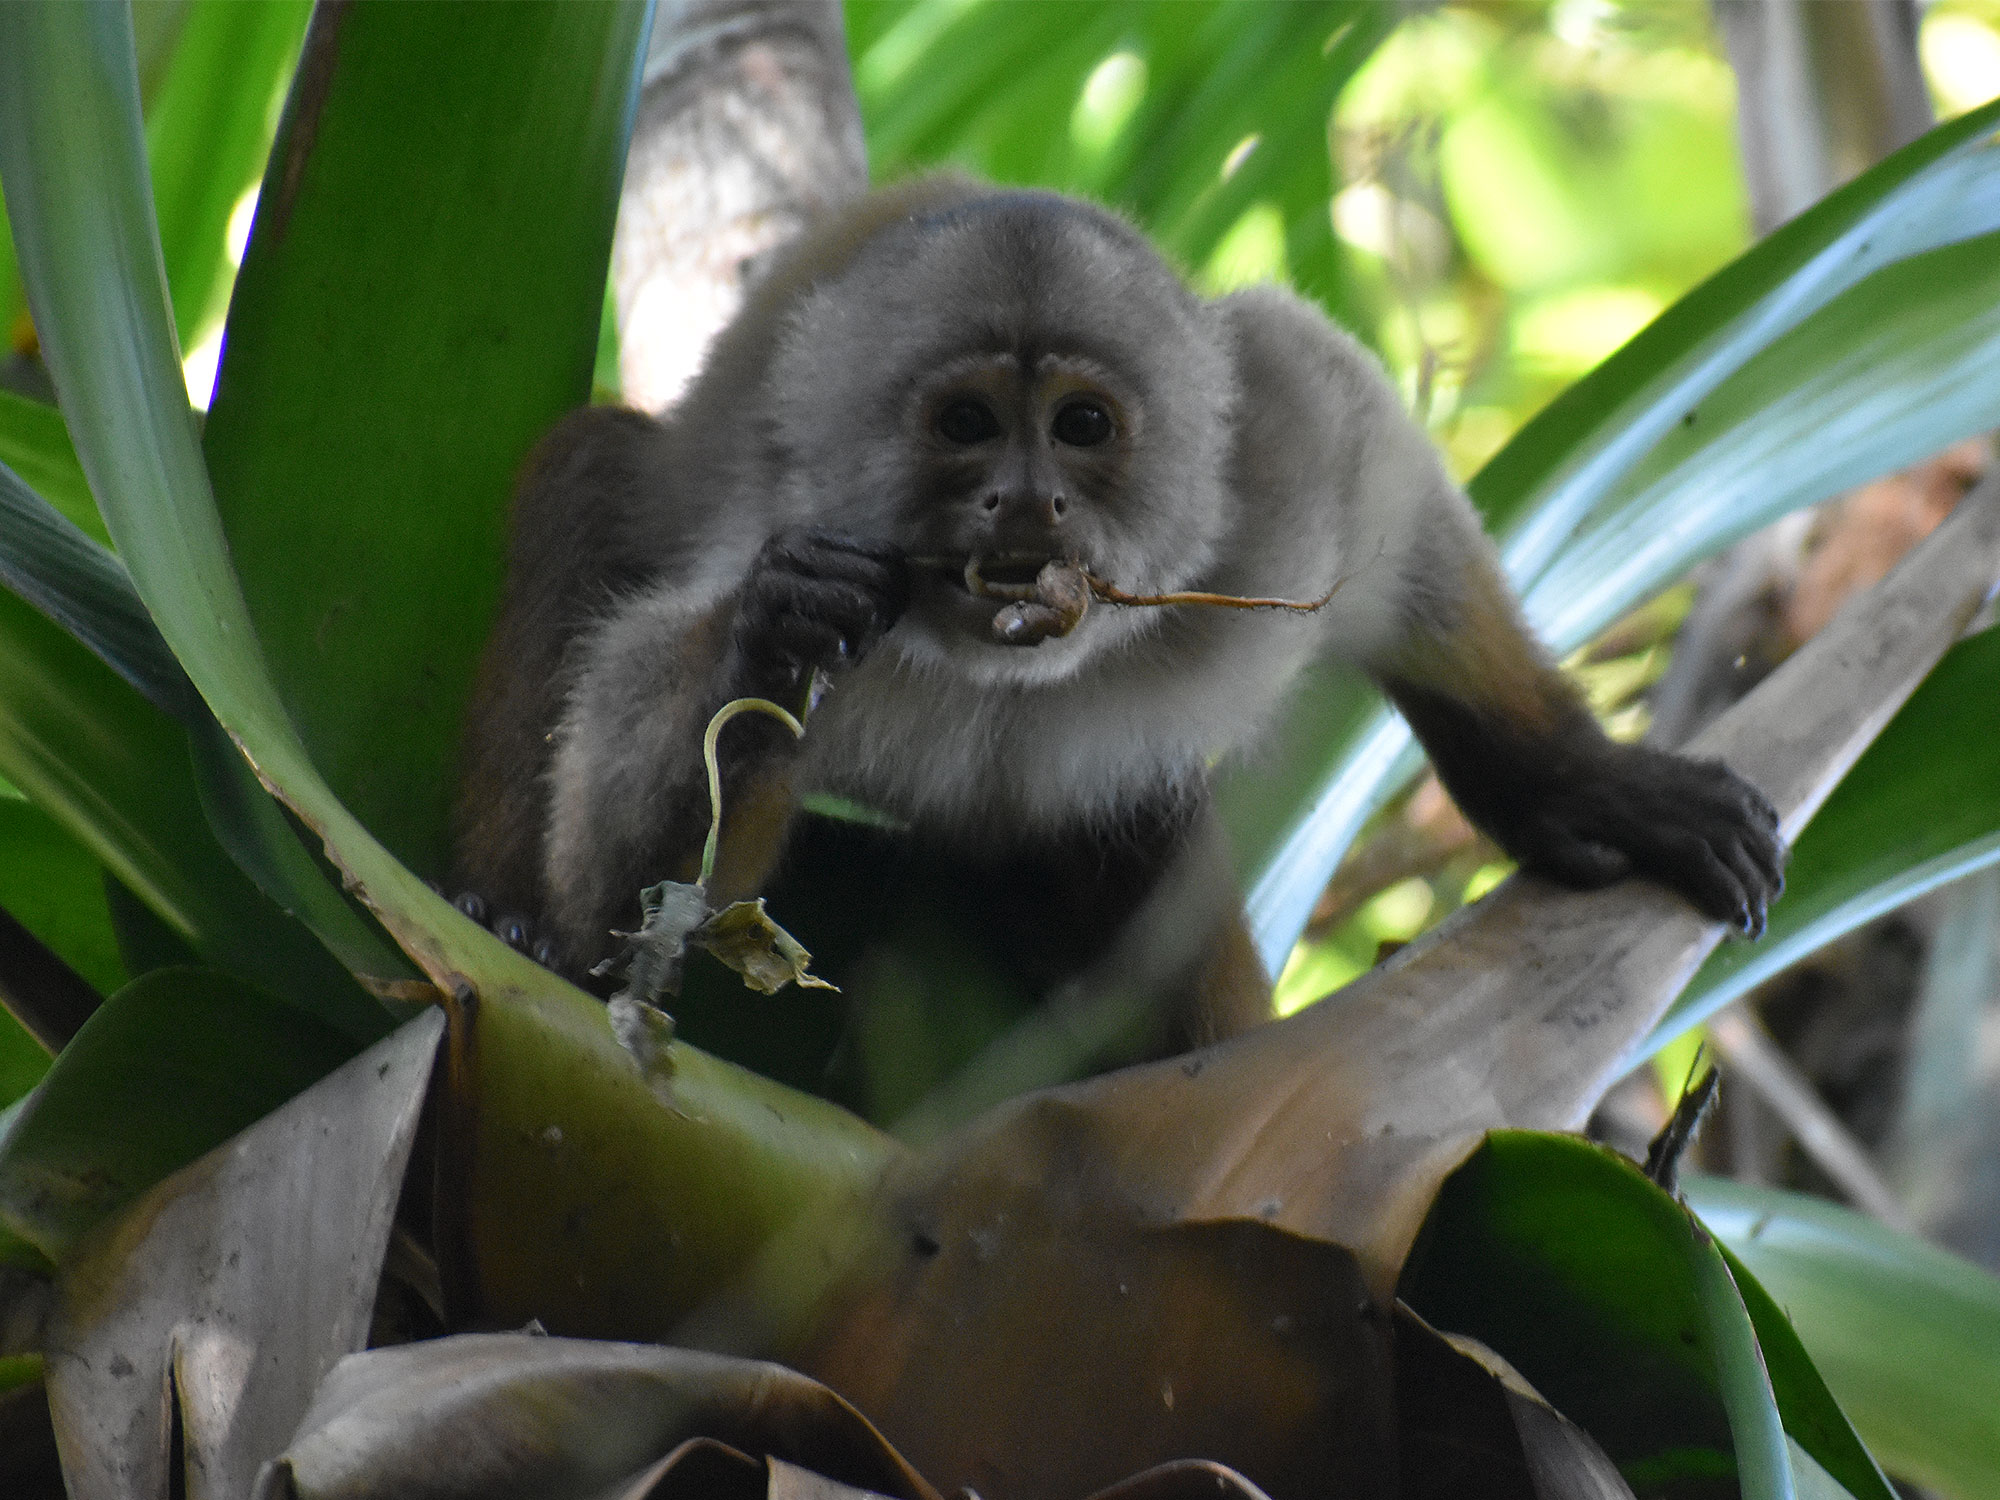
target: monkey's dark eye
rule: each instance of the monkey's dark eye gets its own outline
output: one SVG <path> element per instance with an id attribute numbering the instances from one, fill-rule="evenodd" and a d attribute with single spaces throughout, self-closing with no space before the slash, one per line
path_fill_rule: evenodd
<path id="1" fill-rule="evenodd" d="M 1050 430 L 1056 440 L 1070 446 L 1089 447 L 1101 444 L 1111 437 L 1113 430 L 1112 418 L 1104 406 L 1093 400 L 1084 399 L 1069 402 L 1057 410 Z"/>
<path id="2" fill-rule="evenodd" d="M 961 397 L 948 402 L 936 415 L 933 425 L 938 434 L 954 444 L 971 445 L 986 441 L 1000 435 L 999 423 L 990 408 L 980 401 L 969 397 Z"/>

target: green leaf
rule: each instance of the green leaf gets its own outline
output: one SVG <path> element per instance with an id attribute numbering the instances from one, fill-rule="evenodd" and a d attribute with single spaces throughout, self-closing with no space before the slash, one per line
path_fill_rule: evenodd
<path id="1" fill-rule="evenodd" d="M 6 1009 L 0 1007 L 0 1102 L 10 1104 L 27 1094 L 47 1072 L 51 1060 L 49 1054 L 29 1031 Z M 5 1252 L 0 1252 L 0 1263 L 6 1263 Z"/>
<path id="2" fill-rule="evenodd" d="M 1702 1178 L 1687 1185 L 1689 1201 L 1705 1223 L 1753 1273 L 1791 1320 L 1804 1347 L 1870 1447 L 1898 1475 L 1962 1500 L 2000 1492 L 2000 1280 L 1968 1263 L 1829 1203 L 1785 1192 Z"/>
<path id="3" fill-rule="evenodd" d="M 1891 1493 L 1753 1279 L 1736 1276 L 1689 1214 L 1623 1158 L 1570 1136 L 1495 1131 L 1440 1192 L 1403 1273 L 1398 1294 L 1435 1328 L 1473 1336 L 1503 1355 L 1554 1407 L 1592 1432 L 1638 1491 L 1695 1494 L 1735 1472 L 1746 1495 L 1790 1495 L 1794 1483 L 1787 1436 L 1856 1497 L 1892 1500 Z"/>
<path id="4" fill-rule="evenodd" d="M 310 1004 L 358 1038 L 379 1034 L 388 1021 L 301 926 L 288 920 L 242 875 L 215 840 L 198 798 L 185 730 L 136 692 L 83 646 L 11 594 L 0 593 L 0 773 L 208 961 Z"/>
<path id="5" fill-rule="evenodd" d="M 2000 232 L 1912 255 L 1879 271 L 1764 348 L 1708 393 L 1607 496 L 1590 524 L 1568 542 L 1524 596 L 1530 618 L 1558 651 L 1570 650 L 1703 557 L 1787 512 L 1929 455 L 1957 439 L 2000 423 Z M 1980 158 L 2000 179 L 2000 145 Z M 2000 198 L 2000 180 L 1986 189 Z"/>
<path id="6" fill-rule="evenodd" d="M 1334 99 L 1397 21 L 1393 8 L 1370 3 L 1253 6 L 1208 0 L 1165 6 L 1138 0 L 1087 7 L 990 3 L 869 4 L 847 7 L 857 86 L 876 176 L 884 179 L 949 161 L 1001 182 L 1028 182 L 1087 194 L 1132 212 L 1175 259 L 1198 271 L 1250 206 L 1268 202 L 1280 211 L 1293 281 L 1337 307 L 1345 294 L 1345 275 L 1327 213 L 1333 185 L 1326 137 Z"/>
<path id="7" fill-rule="evenodd" d="M 0 389 L 0 461 L 15 471 L 21 480 L 93 540 L 108 545 L 110 541 L 58 410 Z"/>
<path id="8" fill-rule="evenodd" d="M 146 132 L 149 164 L 175 324 L 183 344 L 193 339 L 211 315 L 218 314 L 234 268 L 226 253 L 226 231 L 236 202 L 262 171 L 277 113 L 278 94 L 292 67 L 311 7 L 307 0 L 193 0 L 180 26 L 177 41 L 157 89 L 148 92 Z"/>
<path id="9" fill-rule="evenodd" d="M 408 865 L 435 878 L 445 874 L 459 720 L 503 578 L 505 515 L 514 476 L 532 446 L 565 410 L 588 401 L 645 4 L 583 5 L 545 1 L 502 6 L 380 5 L 322 9 L 311 30 L 231 304 L 220 373 L 203 440 L 229 548 L 267 666 L 312 758 L 343 803 Z"/>
<path id="10" fill-rule="evenodd" d="M 1784 227 L 1698 288 L 1522 430 L 1471 484 L 1516 583 L 1525 583 L 1530 616 L 1560 651 L 1569 648 L 1686 565 L 1781 512 L 1897 465 L 2000 418 L 2000 274 L 1991 270 L 2000 223 L 2000 101 L 1931 132 Z M 1290 725 L 1256 784 L 1225 786 L 1225 807 L 1250 873 L 1248 907 L 1257 946 L 1275 972 L 1356 829 L 1412 765 L 1407 728 L 1351 694 L 1315 705 L 1323 675 L 1301 696 L 1310 731 Z"/>
<path id="11" fill-rule="evenodd" d="M 1692 1256 L 1701 1308 L 1716 1355 L 1718 1380 L 1736 1453 L 1739 1485 L 1745 1500 L 1793 1500 L 1795 1489 L 1785 1431 L 1772 1393 L 1756 1334 L 1727 1265 L 1713 1243 L 1702 1236 L 1695 1238 Z"/>
<path id="12" fill-rule="evenodd" d="M 217 718 L 259 769 L 327 840 L 375 902 L 400 917 L 399 936 L 427 953 L 435 972 L 472 972 L 513 962 L 502 945 L 485 940 L 388 855 L 339 803 L 312 765 L 267 674 L 220 528 L 175 355 L 141 144 L 131 36 L 125 10 L 108 4 L 31 3 L 0 9 L 0 164 L 26 287 L 81 462 L 141 598 Z M 420 911 L 454 936 L 442 949 L 408 914 Z"/>
<path id="13" fill-rule="evenodd" d="M 1757 945 L 1727 944 L 1711 956 L 1646 1044 L 1646 1056 L 1809 953 L 1909 900 L 2000 859 L 2000 631 L 1991 630 L 1956 645 L 1852 769 L 1796 843 L 1787 872 L 1786 894 L 1773 908 L 1765 940 Z"/>
<path id="14" fill-rule="evenodd" d="M 301 916 L 353 970 L 395 975 L 401 965 L 317 867 L 202 704 L 154 626 L 120 561 L 56 512 L 0 464 L 0 580 L 66 630 L 160 708 L 182 720 L 192 734 L 202 799 L 212 827 L 246 872 L 284 909 Z"/>
<path id="15" fill-rule="evenodd" d="M 483 1018 L 482 1063 L 491 1066 L 502 1036 L 527 1039 L 501 1082 L 517 1099 L 539 1123 L 523 1137 L 507 1131 L 500 1141 L 547 1166 L 549 1077 L 537 1072 L 572 1056 L 540 1033 L 549 1023 L 570 1034 L 590 1063 L 565 1075 L 590 1110 L 605 1091 L 659 1105 L 612 1038 L 603 1007 L 506 947 L 433 894 L 366 831 L 319 776 L 273 687 L 231 565 L 172 354 L 161 283 L 140 157 L 130 40 L 120 9 L 52 0 L 0 8 L 0 166 L 32 302 L 80 456 L 141 597 L 220 723 L 242 747 L 260 774 L 316 832 L 357 891 L 439 986 Z M 689 1243 L 699 1286 L 711 1294 L 717 1283 L 710 1256 L 740 1275 L 743 1252 L 812 1203 L 829 1203 L 867 1192 L 890 1145 L 849 1116 L 675 1044 L 662 1063 L 673 1080 L 665 1177 L 726 1198 L 734 1214 L 715 1242 Z M 363 6 L 324 13 L 308 44 L 294 113 L 315 111 L 322 131 L 351 27 L 396 27 L 406 7 Z M 556 5 L 520 11 L 597 32 L 609 78 L 619 77 L 628 103 L 637 80 L 638 10 Z M 639 1203 L 621 1188 L 672 1261 L 682 1223 L 667 1220 L 680 1196 Z M 518 1220 L 501 1213 L 503 1253 L 541 1255 L 557 1244 L 519 1247 Z M 284 236 L 284 193 L 264 197 L 265 233 Z M 583 323 L 581 373 L 587 377 L 596 301 Z M 482 1108 L 474 1124 L 490 1130 L 503 1118 L 499 1107 Z M 615 1137 L 606 1181 L 622 1181 Z M 580 1214 L 565 1232 L 599 1231 Z M 433 87 L 436 79 L 405 78 L 408 89 Z M 312 132 L 287 138 L 306 150 Z"/>
<path id="16" fill-rule="evenodd" d="M 354 1052 L 353 1044 L 303 1012 L 213 971 L 160 970 L 122 989 L 91 1017 L 0 1134 L 0 1224 L 56 1262 L 83 1233 L 152 1184 L 206 1152 L 328 1073 Z"/>
<path id="17" fill-rule="evenodd" d="M 1872 1500 L 1894 1500 L 1894 1491 L 1848 1421 L 1782 1309 L 1726 1244 L 1716 1244 L 1752 1326 L 1768 1380 L 1768 1387 L 1791 1428 L 1806 1433 L 1811 1444 L 1810 1452 L 1794 1437 L 1790 1437 L 1792 1466 L 1802 1494 L 1814 1493 L 1808 1475 L 1817 1469 L 1839 1492 Z"/>
<path id="18" fill-rule="evenodd" d="M 0 582 L 72 635 L 163 711 L 185 720 L 204 713 L 183 672 L 159 634 L 119 560 L 30 489 L 11 469 L 0 463 Z"/>
<path id="19" fill-rule="evenodd" d="M 1903 259 L 2000 229 L 2000 150 L 1989 140 L 2000 117 L 1998 102 L 1936 128 L 1792 220 L 1678 302 L 1628 345 L 1538 415 L 1475 477 L 1469 489 L 1492 529 L 1505 538 L 1509 570 L 1518 581 L 1537 576 L 1562 544 L 1626 474 L 1715 389 L 1764 349 L 1869 276 Z"/>
<path id="20" fill-rule="evenodd" d="M 120 958 L 104 895 L 102 865 L 45 812 L 25 799 L 0 799 L 0 904 L 103 995 L 122 987 L 128 978 Z M 0 1091 L 0 1103 L 11 1102 L 13 1096 Z"/>

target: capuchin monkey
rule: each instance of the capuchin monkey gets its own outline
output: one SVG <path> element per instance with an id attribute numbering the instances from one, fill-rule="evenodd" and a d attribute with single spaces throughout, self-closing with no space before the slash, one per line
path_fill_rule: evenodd
<path id="1" fill-rule="evenodd" d="M 765 886 L 801 796 L 827 793 L 893 818 L 912 845 L 961 858 L 1056 980 L 1088 972 L 1194 848 L 1213 845 L 1206 790 L 1216 763 L 1256 739 L 1307 662 L 1332 652 L 1367 672 L 1406 716 L 1461 809 L 1529 870 L 1579 888 L 1644 875 L 1752 936 L 1781 885 L 1784 851 L 1768 801 L 1724 766 L 1610 741 L 1528 632 L 1476 517 L 1373 358 L 1302 299 L 1271 285 L 1202 300 L 1125 221 L 1088 203 L 944 176 L 880 191 L 810 230 L 767 269 L 682 403 L 662 421 L 617 408 L 575 413 L 532 459 L 514 508 L 510 578 L 470 714 L 458 823 L 456 878 L 467 908 L 562 972 L 582 975 L 637 924 L 642 886 L 694 877 L 710 816 L 701 737 L 720 705 L 750 695 L 799 708 L 824 683 L 800 741 L 767 717 L 742 714 L 721 733 L 725 833 L 710 896 L 730 900 Z M 1097 604 L 1046 629 L 1003 625 L 980 577 L 1018 595 L 1049 561 L 1135 594 L 1183 591 L 1326 602 L 1318 611 Z M 1211 885 L 1140 946 L 1184 982 L 1214 987 L 1213 953 L 1246 954 L 1233 893 L 1219 906 Z"/>

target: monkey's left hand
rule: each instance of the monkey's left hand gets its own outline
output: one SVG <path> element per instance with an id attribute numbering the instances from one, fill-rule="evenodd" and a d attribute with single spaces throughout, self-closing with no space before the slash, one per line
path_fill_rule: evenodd
<path id="1" fill-rule="evenodd" d="M 1526 734 L 1502 716 L 1482 713 L 1447 695 L 1391 681 L 1390 692 L 1423 742 L 1443 783 L 1467 816 L 1530 871 L 1578 888 L 1596 888 L 1637 873 L 1674 889 L 1703 913 L 1755 937 L 1763 933 L 1768 905 L 1782 892 L 1786 852 L 1775 811 L 1761 792 L 1719 762 L 1693 759 L 1608 739 L 1580 704 L 1567 709 L 1554 731 Z"/>
<path id="2" fill-rule="evenodd" d="M 725 696 L 769 695 L 802 680 L 813 669 L 833 670 L 856 664 L 895 622 L 909 601 L 909 571 L 899 547 L 811 527 L 794 527 L 769 539 L 753 562 L 739 601 L 726 677 Z"/>
<path id="3" fill-rule="evenodd" d="M 1602 741 L 1585 754 L 1557 754 L 1545 778 L 1528 775 L 1525 795 L 1501 796 L 1499 809 L 1489 809 L 1489 831 L 1529 869 L 1578 888 L 1595 888 L 1636 873 L 1668 885 L 1709 917 L 1730 923 L 1749 937 L 1762 936 L 1768 904 L 1782 892 L 1786 852 L 1774 809 L 1758 790 L 1719 762 L 1688 759 L 1650 748 Z"/>

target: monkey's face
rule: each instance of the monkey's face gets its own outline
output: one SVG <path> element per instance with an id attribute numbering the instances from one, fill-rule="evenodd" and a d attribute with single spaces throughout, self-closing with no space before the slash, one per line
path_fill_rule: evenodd
<path id="1" fill-rule="evenodd" d="M 1100 211 L 1043 195 L 1001 194 L 931 224 L 913 224 L 809 301 L 788 336 L 779 379 L 781 441 L 800 489 L 795 504 L 821 523 L 893 540 L 917 561 L 911 605 L 884 644 L 910 658 L 988 681 L 1045 682 L 1074 673 L 1085 660 L 1158 627 L 1158 611 L 1092 607 L 1068 634 L 1028 646 L 996 641 L 992 622 L 1003 601 L 971 593 L 963 563 L 976 558 L 988 582 L 1026 584 L 1048 560 L 1075 562 L 1127 592 L 1156 592 L 1191 586 L 1231 520 L 1223 472 L 1229 457 L 1233 375 L 1206 311 L 1133 230 Z"/>
<path id="2" fill-rule="evenodd" d="M 1119 535 L 1121 516 L 1143 440 L 1144 405 L 1117 373 L 1084 356 L 1048 353 L 1036 356 L 981 354 L 950 361 L 916 385 L 906 417 L 911 466 L 900 528 L 904 547 L 918 561 L 905 636 L 916 649 L 941 652 L 987 673 L 1041 675 L 1067 669 L 1103 630 L 1087 617 L 1069 635 L 1034 648 L 998 646 L 991 631 L 998 600 L 973 593 L 963 564 L 972 559 L 990 585 L 1028 584 L 1048 561 L 1076 561 L 1106 577 L 1131 550 Z"/>

